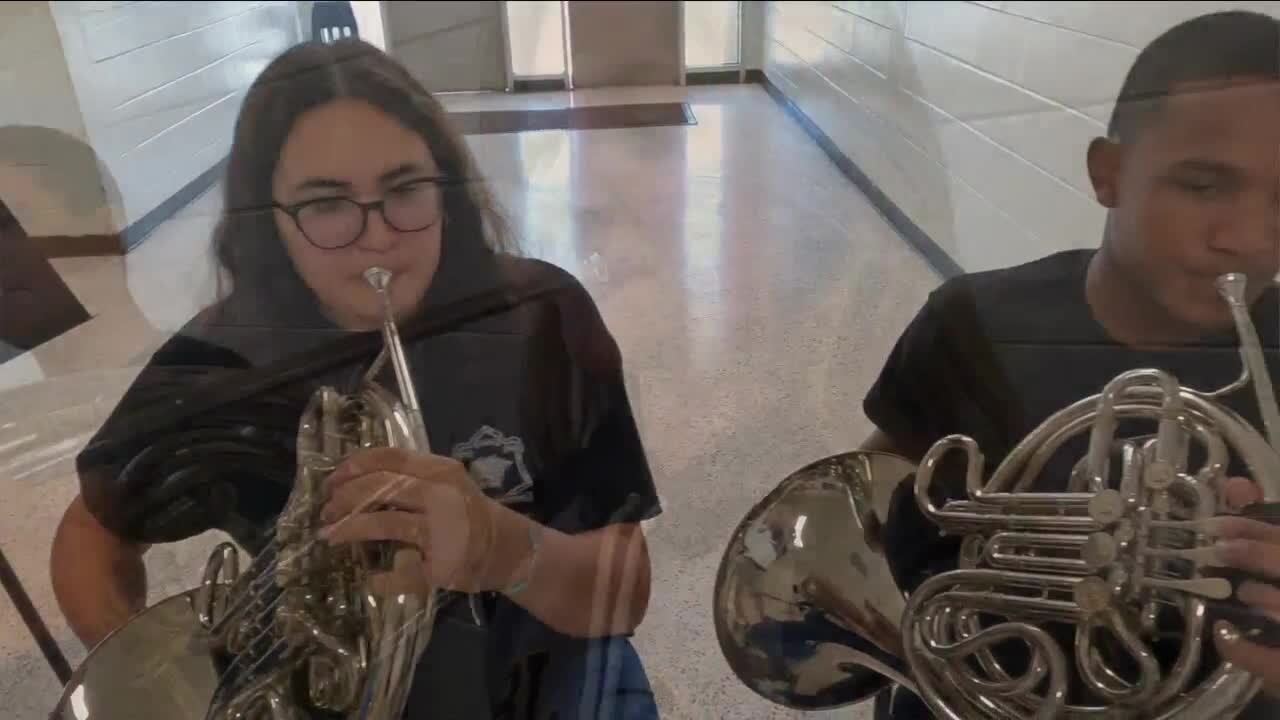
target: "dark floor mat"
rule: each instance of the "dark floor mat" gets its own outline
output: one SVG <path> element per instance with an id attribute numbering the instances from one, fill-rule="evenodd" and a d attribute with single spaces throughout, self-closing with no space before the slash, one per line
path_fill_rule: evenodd
<path id="1" fill-rule="evenodd" d="M 88 320 L 91 316 L 58 274 L 35 242 L 31 240 L 16 222 L 5 222 L 5 213 L 0 212 L 0 363 L 53 339 Z"/>
<path id="2" fill-rule="evenodd" d="M 608 105 L 550 109 L 458 112 L 450 113 L 454 123 L 466 134 L 472 135 L 550 130 L 586 130 L 691 125 L 697 122 L 687 103 L 649 103 L 643 104 Z"/>

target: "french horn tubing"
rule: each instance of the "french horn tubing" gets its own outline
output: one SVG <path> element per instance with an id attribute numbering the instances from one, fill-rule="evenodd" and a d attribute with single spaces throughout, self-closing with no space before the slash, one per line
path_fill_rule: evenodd
<path id="1" fill-rule="evenodd" d="M 1259 340 L 1245 302 L 1245 276 L 1233 273 L 1217 278 L 1218 293 L 1228 303 L 1240 341 L 1242 375 L 1228 386 L 1208 392 L 1185 387 L 1170 373 L 1146 368 L 1122 373 L 1095 394 L 1055 413 L 1018 444 L 985 481 L 983 452 L 972 438 L 954 434 L 936 442 L 917 465 L 893 454 L 853 451 L 813 462 L 787 477 L 741 520 L 722 557 L 714 589 L 714 620 L 721 650 L 736 677 L 757 694 L 780 705 L 805 711 L 845 706 L 870 698 L 894 683 L 919 695 L 938 719 L 953 720 L 1092 718 L 1228 719 L 1237 716 L 1260 690 L 1260 681 L 1223 660 L 1206 666 L 1213 614 L 1233 593 L 1232 584 L 1214 564 L 1215 517 L 1227 511 L 1220 489 L 1232 456 L 1242 459 L 1267 504 L 1280 500 L 1280 416 Z M 890 496 L 901 482 L 913 482 L 915 504 L 940 532 L 960 541 L 956 569 L 932 575 L 908 593 L 896 585 L 880 541 Z M 1053 454 L 1085 432 L 1089 446 L 1060 492 L 1032 492 Z M 964 460 L 965 498 L 936 504 L 931 490 L 940 464 L 955 453 Z M 1264 426 L 1256 429 L 1219 400 L 1252 386 Z M 1118 422 L 1137 418 L 1156 424 L 1153 437 L 1118 438 Z M 1193 445 L 1206 459 L 1197 467 L 1188 467 Z"/>
<path id="2" fill-rule="evenodd" d="M 392 447 L 427 453 L 430 448 L 419 403 L 389 299 L 391 272 L 374 267 L 364 276 L 383 304 L 382 349 L 354 394 L 345 395 L 326 385 L 313 393 L 298 426 L 294 486 L 266 547 L 243 573 L 239 567 L 239 551 L 233 543 L 222 543 L 211 553 L 199 586 L 148 607 L 93 648 L 65 688 L 51 716 L 57 720 L 300 720 L 318 716 L 356 720 L 400 720 L 416 664 L 430 641 L 437 605 L 437 588 L 389 589 L 369 581 L 374 575 L 420 561 L 417 549 L 386 543 L 331 547 L 316 540 L 324 501 L 323 481 L 349 454 L 365 448 Z M 398 386 L 398 396 L 380 385 L 375 377 L 389 363 Z"/>

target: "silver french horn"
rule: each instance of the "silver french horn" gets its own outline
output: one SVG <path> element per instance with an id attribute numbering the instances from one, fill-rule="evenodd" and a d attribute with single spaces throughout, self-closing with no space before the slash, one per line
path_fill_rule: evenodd
<path id="1" fill-rule="evenodd" d="M 779 705 L 804 710 L 840 707 L 866 700 L 893 683 L 915 692 L 938 718 L 953 720 L 1083 718 L 1227 719 L 1237 715 L 1259 692 L 1261 682 L 1228 663 L 1201 664 L 1212 632 L 1205 613 L 1232 595 L 1232 584 L 1212 567 L 1215 519 L 1225 508 L 1218 491 L 1232 453 L 1244 461 L 1267 503 L 1280 500 L 1280 413 L 1245 299 L 1245 277 L 1232 273 L 1218 278 L 1218 292 L 1230 306 L 1240 340 L 1243 373 L 1235 382 L 1211 393 L 1187 388 L 1166 372 L 1140 369 L 1120 374 L 1097 394 L 1057 412 L 1023 440 L 985 481 L 983 455 L 972 438 L 956 435 L 939 440 L 916 465 L 895 455 L 854 451 L 819 460 L 793 473 L 751 509 L 733 533 L 720 565 L 714 592 L 714 619 L 720 647 L 733 672 L 750 690 Z M 913 482 L 915 504 L 942 533 L 961 539 L 957 569 L 931 576 L 908 595 L 896 586 L 880 542 L 891 493 L 900 482 Z M 1063 493 L 1029 491 L 1054 453 L 1079 434 L 1088 433 L 1088 454 L 1079 459 Z M 967 498 L 937 506 L 930 491 L 939 462 L 956 451 L 965 459 Z M 1253 385 L 1265 428 L 1256 429 L 1218 400 Z M 1115 436 L 1118 420 L 1143 417 L 1159 427 L 1154 436 L 1126 439 Z M 1204 451 L 1203 465 L 1188 468 L 1191 443 Z"/>
<path id="2" fill-rule="evenodd" d="M 429 452 L 424 421 L 389 301 L 390 272 L 372 267 L 364 276 L 382 299 L 385 314 L 382 329 L 383 348 L 356 393 L 346 396 L 327 386 L 314 392 L 299 424 L 295 483 L 268 545 L 249 572 L 239 572 L 239 551 L 233 543 L 220 544 L 210 556 L 200 586 L 147 608 L 97 645 L 74 673 L 51 716 L 59 720 L 300 720 L 318 716 L 360 720 L 400 720 L 415 666 L 430 640 L 438 598 L 436 588 L 386 590 L 369 580 L 375 574 L 420 561 L 417 550 L 378 542 L 369 547 L 331 547 L 316 541 L 324 499 L 322 482 L 353 450 L 390 446 Z M 398 399 L 373 379 L 389 361 L 399 387 Z"/>

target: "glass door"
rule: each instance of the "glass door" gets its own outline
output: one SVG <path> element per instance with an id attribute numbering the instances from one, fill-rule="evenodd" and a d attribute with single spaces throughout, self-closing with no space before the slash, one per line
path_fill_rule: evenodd
<path id="1" fill-rule="evenodd" d="M 684 2 L 683 32 L 684 36 L 684 55 L 687 72 L 691 74 L 699 72 L 738 69 L 741 65 L 741 1 L 698 0 L 694 2 Z"/>
<path id="2" fill-rule="evenodd" d="M 741 25 L 742 3 L 735 0 L 533 0 L 513 0 L 505 3 L 504 19 L 511 88 L 518 90 L 560 89 L 626 85 L 674 85 L 742 70 Z"/>
<path id="3" fill-rule="evenodd" d="M 562 0 L 519 0 L 506 3 L 505 17 L 510 59 L 510 73 L 514 90 L 563 89 L 569 87 L 570 74 L 568 60 L 566 21 L 567 5 Z"/>

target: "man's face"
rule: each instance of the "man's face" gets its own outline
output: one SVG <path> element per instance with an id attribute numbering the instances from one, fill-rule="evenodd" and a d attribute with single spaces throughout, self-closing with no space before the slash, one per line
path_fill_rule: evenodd
<path id="1" fill-rule="evenodd" d="M 1090 154 L 1091 171 L 1102 165 L 1110 169 L 1094 173 L 1094 179 L 1112 183 L 1107 196 L 1099 186 L 1099 197 L 1112 208 L 1110 250 L 1128 281 L 1143 287 L 1174 322 L 1200 330 L 1217 331 L 1231 326 L 1231 315 L 1215 289 L 1215 278 L 1226 272 L 1246 273 L 1251 303 L 1276 274 L 1280 255 L 1280 83 L 1244 82 L 1180 88 L 1145 120 L 1131 141 L 1105 150 L 1116 154 L 1109 165 Z"/>

